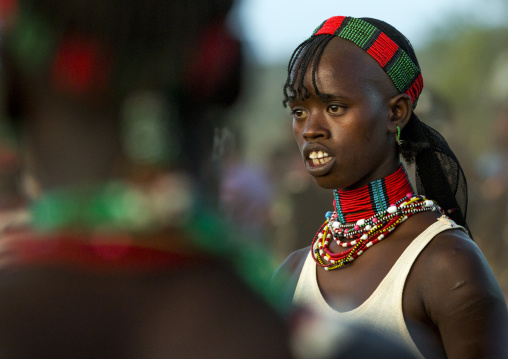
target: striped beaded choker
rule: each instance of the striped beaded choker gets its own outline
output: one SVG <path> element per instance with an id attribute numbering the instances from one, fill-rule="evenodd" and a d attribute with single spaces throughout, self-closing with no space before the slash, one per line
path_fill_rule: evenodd
<path id="1" fill-rule="evenodd" d="M 335 197 L 334 204 L 336 211 L 326 213 L 326 220 L 320 228 L 312 241 L 311 252 L 316 263 L 327 271 L 340 268 L 356 259 L 368 249 L 385 238 L 401 224 L 411 216 L 417 213 L 427 211 L 435 211 L 443 214 L 442 210 L 435 202 L 414 194 L 404 167 L 400 165 L 398 170 L 390 176 L 373 182 L 366 186 L 356 190 L 348 191 L 334 190 Z M 336 242 L 339 247 L 347 249 L 336 253 L 331 251 L 329 246 L 332 241 Z"/>
<path id="2" fill-rule="evenodd" d="M 334 208 L 340 222 L 343 223 L 356 221 L 363 218 L 367 218 L 372 216 L 378 212 L 385 211 L 389 206 L 405 196 L 409 193 L 415 193 L 409 181 L 407 173 L 401 164 L 396 172 L 382 179 L 376 180 L 361 188 L 353 190 L 334 190 Z"/>

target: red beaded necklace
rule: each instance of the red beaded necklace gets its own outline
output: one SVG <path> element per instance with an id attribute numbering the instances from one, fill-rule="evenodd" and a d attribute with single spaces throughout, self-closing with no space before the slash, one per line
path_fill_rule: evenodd
<path id="1" fill-rule="evenodd" d="M 382 179 L 377 180 L 370 183 L 366 186 L 353 190 L 334 190 L 334 207 L 340 221 L 343 223 L 356 221 L 363 218 L 367 218 L 372 216 L 376 213 L 387 209 L 389 206 L 405 196 L 409 193 L 414 193 L 406 172 L 401 164 L 396 172 Z"/>
<path id="2" fill-rule="evenodd" d="M 359 189 L 350 191 L 334 190 L 335 199 L 334 203 L 335 211 L 326 213 L 327 219 L 320 228 L 314 238 L 311 247 L 313 257 L 317 264 L 327 270 L 337 269 L 354 260 L 368 249 L 388 236 L 395 228 L 414 214 L 425 211 L 435 211 L 443 213 L 441 209 L 435 202 L 414 194 L 407 175 L 402 165 L 395 173 L 383 179 L 374 181 Z M 349 248 L 342 252 L 335 253 L 330 250 L 329 245 L 334 240 L 340 247 Z"/>

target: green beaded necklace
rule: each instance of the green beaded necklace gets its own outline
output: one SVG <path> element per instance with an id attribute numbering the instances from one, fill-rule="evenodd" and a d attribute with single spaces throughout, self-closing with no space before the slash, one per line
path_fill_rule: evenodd
<path id="1" fill-rule="evenodd" d="M 284 313 L 289 308 L 278 288 L 270 287 L 270 281 L 277 264 L 271 253 L 264 247 L 253 241 L 244 240 L 240 241 L 236 238 L 238 234 L 230 224 L 223 221 L 218 214 L 204 208 L 203 204 L 196 205 L 197 201 L 190 190 L 190 186 L 176 187 L 167 186 L 165 191 L 147 191 L 122 182 L 113 182 L 103 185 L 53 191 L 35 200 L 31 206 L 32 225 L 34 229 L 44 232 L 55 232 L 68 230 L 75 231 L 83 230 L 106 235 L 120 231 L 145 234 L 169 226 L 177 228 L 185 235 L 192 247 L 230 265 L 243 280 L 277 309 Z M 248 237 L 248 233 L 241 233 L 243 238 Z"/>
<path id="2" fill-rule="evenodd" d="M 185 221 L 192 206 L 192 198 L 189 188 L 168 185 L 156 190 L 144 189 L 119 181 L 100 185 L 77 188 L 55 190 L 43 195 L 32 203 L 31 208 L 33 227 L 39 230 L 47 231 L 68 228 L 92 229 L 96 231 L 108 231 L 121 230 L 131 232 L 143 232 L 156 230 L 166 225 L 181 226 Z"/>

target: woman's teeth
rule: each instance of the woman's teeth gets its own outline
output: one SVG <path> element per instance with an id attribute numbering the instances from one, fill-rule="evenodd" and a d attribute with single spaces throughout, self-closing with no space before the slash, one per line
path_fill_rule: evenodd
<path id="1" fill-rule="evenodd" d="M 309 157 L 312 161 L 313 165 L 317 165 L 324 164 L 330 161 L 331 159 L 328 153 L 321 151 L 314 151 L 309 154 Z"/>

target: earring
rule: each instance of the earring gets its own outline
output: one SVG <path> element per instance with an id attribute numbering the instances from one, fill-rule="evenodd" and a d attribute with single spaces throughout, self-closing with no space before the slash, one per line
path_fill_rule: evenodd
<path id="1" fill-rule="evenodd" d="M 397 126 L 397 134 L 395 136 L 396 141 L 399 146 L 401 146 L 403 142 L 404 141 L 400 139 L 400 136 L 401 130 L 399 126 Z"/>

